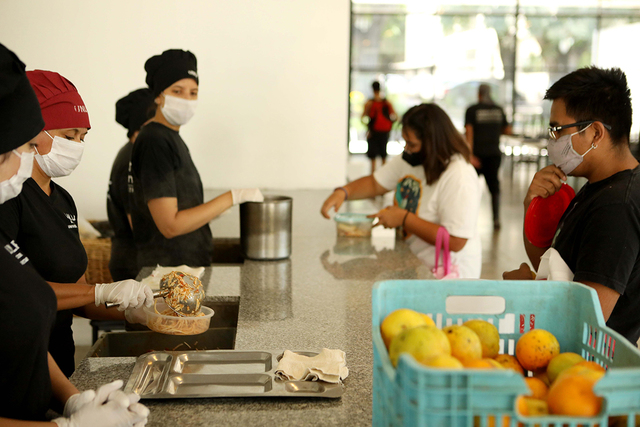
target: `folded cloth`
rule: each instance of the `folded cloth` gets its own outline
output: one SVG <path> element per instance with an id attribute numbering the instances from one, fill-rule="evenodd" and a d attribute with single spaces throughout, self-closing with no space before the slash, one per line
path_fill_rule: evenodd
<path id="1" fill-rule="evenodd" d="M 196 276 L 201 279 L 204 273 L 205 267 L 200 267 L 194 268 L 184 265 L 177 266 L 173 267 L 166 267 L 157 265 L 157 266 L 150 275 L 141 280 L 141 283 L 148 285 L 151 289 L 156 290 L 160 289 L 160 281 L 165 275 L 174 271 L 179 271 L 190 274 Z"/>
<path id="2" fill-rule="evenodd" d="M 275 373 L 277 377 L 283 380 L 325 381 L 331 383 L 339 383 L 347 377 L 349 373 L 345 359 L 345 352 L 340 350 L 332 350 L 324 348 L 318 355 L 311 357 L 285 350 L 282 357 L 277 366 Z"/>
<path id="3" fill-rule="evenodd" d="M 541 257 L 541 259 L 536 277 L 536 280 L 540 280 L 569 281 L 573 281 L 574 274 L 556 249 L 550 247 Z"/>

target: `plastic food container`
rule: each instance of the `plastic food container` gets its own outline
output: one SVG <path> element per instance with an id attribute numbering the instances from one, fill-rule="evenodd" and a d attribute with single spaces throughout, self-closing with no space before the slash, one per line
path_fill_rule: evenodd
<path id="1" fill-rule="evenodd" d="M 374 355 L 373 426 L 411 426 L 448 427 L 505 425 L 514 426 L 607 426 L 608 416 L 628 416 L 632 424 L 640 399 L 640 351 L 623 337 L 605 325 L 596 291 L 582 284 L 554 281 L 447 281 L 444 287 L 442 281 L 394 280 L 375 283 L 372 292 L 372 330 Z M 563 352 L 574 352 L 605 367 L 608 373 L 594 386 L 595 393 L 604 398 L 601 413 L 595 417 L 573 417 L 563 416 L 523 417 L 515 413 L 516 396 L 530 392 L 522 376 L 512 370 L 438 370 L 421 365 L 408 354 L 401 355 L 396 370 L 392 366 L 380 333 L 380 324 L 386 315 L 398 308 L 410 308 L 430 315 L 438 327 L 460 323 L 470 319 L 484 319 L 497 326 L 501 337 L 501 353 L 513 354 L 519 337 L 533 328 L 548 330 L 556 336 Z M 488 298 L 499 301 L 491 311 L 486 309 Z M 508 417 L 509 423 L 495 422 Z M 460 300 L 467 301 L 461 309 Z"/>
<path id="2" fill-rule="evenodd" d="M 206 332 L 209 328 L 210 322 L 214 312 L 211 308 L 204 306 L 201 307 L 201 312 L 205 315 L 201 316 L 178 316 L 164 315 L 156 313 L 153 305 L 150 307 L 144 307 L 144 311 L 147 316 L 147 327 L 155 332 L 173 335 L 194 335 Z M 166 303 L 158 301 L 155 306 L 158 312 L 162 313 L 169 309 Z"/>
<path id="3" fill-rule="evenodd" d="M 334 218 L 337 226 L 337 233 L 339 237 L 370 237 L 372 228 L 373 218 L 367 218 L 367 214 L 355 213 L 337 213 Z"/>

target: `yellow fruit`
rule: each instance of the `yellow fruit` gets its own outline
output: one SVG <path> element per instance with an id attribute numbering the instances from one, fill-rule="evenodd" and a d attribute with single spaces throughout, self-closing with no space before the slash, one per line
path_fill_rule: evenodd
<path id="1" fill-rule="evenodd" d="M 435 368 L 452 369 L 463 369 L 463 364 L 459 360 L 452 356 L 443 354 L 443 355 L 434 356 L 423 361 L 421 363 L 427 366 Z"/>
<path id="2" fill-rule="evenodd" d="M 555 336 L 546 330 L 538 329 L 534 329 L 521 336 L 516 345 L 516 357 L 524 369 L 535 371 L 545 368 L 551 359 L 560 353 L 560 346 Z"/>
<path id="3" fill-rule="evenodd" d="M 499 354 L 493 359 L 502 365 L 506 369 L 511 369 L 524 376 L 524 370 L 518 361 L 516 357 L 511 355 L 505 354 Z"/>
<path id="4" fill-rule="evenodd" d="M 520 414 L 526 416 L 541 416 L 549 414 L 549 409 L 547 404 L 544 400 L 526 396 L 519 396 L 516 403 L 517 411 Z"/>
<path id="5" fill-rule="evenodd" d="M 606 373 L 606 371 L 604 367 L 593 361 L 582 361 L 573 366 L 578 366 L 583 367 L 594 370 L 597 372 Z"/>
<path id="6" fill-rule="evenodd" d="M 526 383 L 531 392 L 529 396 L 537 399 L 546 400 L 548 392 L 548 386 L 541 380 L 537 378 L 533 377 L 528 377 L 524 379 Z"/>
<path id="7" fill-rule="evenodd" d="M 405 353 L 411 354 L 420 363 L 422 363 L 431 357 L 441 355 L 451 355 L 451 347 L 446 334 L 435 326 L 423 325 L 410 329 L 406 329 L 396 336 L 391 342 L 389 349 L 389 357 L 394 367 L 397 365 L 400 354 Z"/>
<path id="8" fill-rule="evenodd" d="M 544 385 L 550 386 L 551 382 L 548 377 L 546 370 L 543 370 L 539 371 L 534 371 L 533 373 L 533 377 L 537 378 L 544 382 L 546 384 Z"/>
<path id="9" fill-rule="evenodd" d="M 500 338 L 498 330 L 494 325 L 484 320 L 474 319 L 463 323 L 463 325 L 473 330 L 479 337 L 482 347 L 482 358 L 494 358 L 498 355 L 500 346 Z"/>
<path id="10" fill-rule="evenodd" d="M 426 314 L 422 313 L 420 313 L 424 320 L 425 320 L 425 324 L 433 326 L 437 326 L 436 325 L 434 321 L 431 317 Z"/>
<path id="11" fill-rule="evenodd" d="M 482 355 L 482 349 L 480 340 L 473 330 L 464 326 L 454 325 L 443 328 L 443 331 L 446 335 L 451 345 L 451 355 L 461 361 L 463 364 L 470 360 L 481 359 Z"/>
<path id="12" fill-rule="evenodd" d="M 386 316 L 381 325 L 381 335 L 386 347 L 388 349 L 393 338 L 404 330 L 427 324 L 423 314 L 410 309 L 398 309 Z"/>
<path id="13" fill-rule="evenodd" d="M 570 352 L 566 352 L 558 355 L 551 359 L 548 365 L 546 370 L 549 381 L 553 382 L 561 372 L 570 367 L 580 362 L 585 361 L 583 357 L 575 353 Z"/>
<path id="14" fill-rule="evenodd" d="M 493 359 L 485 358 L 481 359 L 476 359 L 470 360 L 464 363 L 463 364 L 465 368 L 476 369 L 504 369 L 502 365 Z"/>
<path id="15" fill-rule="evenodd" d="M 604 373 L 594 371 L 587 368 L 577 369 L 573 366 L 560 374 L 550 388 L 547 398 L 549 409 L 551 414 L 590 417 L 600 414 L 603 398 L 595 395 L 593 391 L 593 386 L 598 380 Z"/>

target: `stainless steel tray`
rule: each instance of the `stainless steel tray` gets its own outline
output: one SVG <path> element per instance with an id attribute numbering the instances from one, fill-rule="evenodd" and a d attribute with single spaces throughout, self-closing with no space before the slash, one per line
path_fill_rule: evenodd
<path id="1" fill-rule="evenodd" d="M 284 381 L 275 377 L 275 371 L 282 352 L 224 350 L 208 350 L 204 351 L 162 351 L 152 352 L 139 356 L 124 391 L 128 393 L 137 393 L 144 399 L 164 399 L 218 397 L 305 397 L 338 398 L 343 394 L 343 385 L 317 381 Z M 316 356 L 318 352 L 295 352 L 307 356 Z"/>

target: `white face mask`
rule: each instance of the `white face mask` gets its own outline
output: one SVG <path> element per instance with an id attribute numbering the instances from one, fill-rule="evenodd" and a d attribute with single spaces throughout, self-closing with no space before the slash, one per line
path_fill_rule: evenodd
<path id="1" fill-rule="evenodd" d="M 181 126 L 186 124 L 194 115 L 197 104 L 197 100 L 189 100 L 169 95 L 163 94 L 165 99 L 164 104 L 161 108 L 162 114 L 171 125 L 176 126 Z"/>
<path id="2" fill-rule="evenodd" d="M 550 161 L 563 171 L 568 176 L 583 160 L 585 155 L 590 151 L 596 147 L 592 144 L 591 146 L 585 153 L 581 155 L 575 151 L 572 145 L 571 137 L 588 129 L 592 125 L 590 124 L 582 130 L 566 135 L 562 136 L 556 140 L 549 139 L 547 148 Z"/>
<path id="3" fill-rule="evenodd" d="M 20 158 L 20 166 L 16 174 L 7 180 L 0 182 L 0 204 L 1 204 L 19 195 L 21 191 L 24 182 L 31 177 L 33 163 L 34 153 L 30 152 L 20 153 L 13 149 L 13 153 Z"/>
<path id="4" fill-rule="evenodd" d="M 39 165 L 45 174 L 52 178 L 61 177 L 70 175 L 80 162 L 84 151 L 84 142 L 77 142 L 67 140 L 58 136 L 52 137 L 49 133 L 45 131 L 46 134 L 53 139 L 51 150 L 48 154 L 40 155 L 38 152 L 35 157 Z"/>

